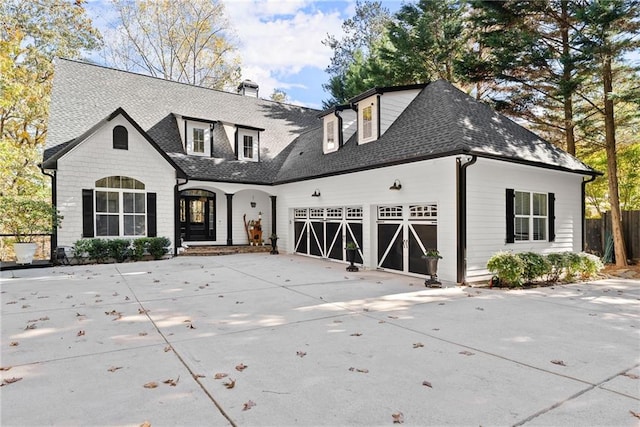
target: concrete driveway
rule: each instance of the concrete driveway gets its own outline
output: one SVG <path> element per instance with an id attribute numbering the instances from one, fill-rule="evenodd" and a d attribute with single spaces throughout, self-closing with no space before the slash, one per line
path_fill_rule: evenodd
<path id="1" fill-rule="evenodd" d="M 78 266 L 3 272 L 1 283 L 1 422 L 2 426 L 71 425 L 181 425 L 188 426 L 391 425 L 396 421 L 409 425 L 555 425 L 639 426 L 640 418 L 640 281 L 608 280 L 564 286 L 512 291 L 469 288 L 425 289 L 420 279 L 373 271 L 347 273 L 343 264 L 289 255 L 246 254 L 221 257 L 182 257 L 156 262 Z"/>

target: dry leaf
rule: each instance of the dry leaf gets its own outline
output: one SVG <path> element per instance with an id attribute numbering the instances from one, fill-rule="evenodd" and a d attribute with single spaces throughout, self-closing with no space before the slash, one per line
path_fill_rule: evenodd
<path id="1" fill-rule="evenodd" d="M 141 332 L 137 335 L 142 336 L 146 336 L 149 334 L 146 332 Z"/>
<path id="2" fill-rule="evenodd" d="M 635 417 L 640 419 L 640 413 L 632 411 L 631 409 L 630 411 L 629 411 L 631 415 Z"/>
<path id="3" fill-rule="evenodd" d="M 122 367 L 118 366 L 119 367 L 113 366 L 108 369 L 109 372 L 115 372 L 117 370 L 122 369 Z"/>
<path id="4" fill-rule="evenodd" d="M 205 378 L 205 375 L 199 374 L 193 374 L 193 378 L 197 380 L 199 378 Z"/>
<path id="5" fill-rule="evenodd" d="M 360 336 L 363 334 L 361 333 L 353 333 L 349 335 L 352 336 L 357 336 L 355 337 Z"/>
<path id="6" fill-rule="evenodd" d="M 0 371 L 7 371 L 11 369 L 13 367 L 9 366 L 6 366 L 8 367 L 0 367 Z"/>
<path id="7" fill-rule="evenodd" d="M 414 349 L 424 347 L 424 344 L 419 342 L 418 343 L 414 343 L 413 346 Z"/>
<path id="8" fill-rule="evenodd" d="M 4 379 L 2 382 L 2 384 L 0 386 L 4 386 L 5 385 L 14 383 L 19 381 L 22 380 L 22 377 L 14 377 L 12 378 Z"/>
<path id="9" fill-rule="evenodd" d="M 25 329 L 26 330 L 30 330 L 38 328 L 36 327 L 38 326 L 34 323 L 35 324 L 28 324 Z"/>
<path id="10" fill-rule="evenodd" d="M 386 323 L 384 320 L 379 320 L 378 322 L 379 324 Z"/>
<path id="11" fill-rule="evenodd" d="M 298 356 L 302 358 L 302 357 L 306 356 L 307 353 L 302 351 L 297 351 L 296 354 Z"/>
<path id="12" fill-rule="evenodd" d="M 474 355 L 475 353 L 468 351 L 464 350 L 466 351 L 462 351 L 458 353 L 460 354 L 470 356 Z"/>
<path id="13" fill-rule="evenodd" d="M 80 330 L 77 334 L 78 338 L 79 336 L 83 336 L 85 335 L 85 331 L 84 330 Z"/>
<path id="14" fill-rule="evenodd" d="M 127 301 L 131 299 L 127 296 L 125 296 L 125 300 Z"/>
<path id="15" fill-rule="evenodd" d="M 195 325 L 194 327 L 193 324 L 190 323 L 187 327 L 189 329 L 196 329 Z"/>
<path id="16" fill-rule="evenodd" d="M 632 379 L 640 379 L 640 376 L 635 374 L 630 373 L 626 373 L 622 375 Z"/>
<path id="17" fill-rule="evenodd" d="M 146 388 L 151 389 L 159 387 L 157 382 L 150 382 L 143 385 L 145 386 L 142 387 Z"/>
<path id="18" fill-rule="evenodd" d="M 14 304 L 17 304 L 17 301 L 11 301 L 6 303 L 8 305 Z"/>
<path id="19" fill-rule="evenodd" d="M 422 385 L 427 387 L 432 388 L 432 384 L 431 383 L 427 381 L 423 381 L 422 384 Z"/>
<path id="20" fill-rule="evenodd" d="M 167 385 L 173 386 L 175 387 L 179 381 L 179 376 L 176 380 L 170 379 L 168 379 L 162 382 L 165 384 L 169 384 Z"/>
<path id="21" fill-rule="evenodd" d="M 369 373 L 369 371 L 368 369 L 364 369 L 351 367 L 350 366 L 349 371 L 354 372 L 354 371 L 356 372 L 365 373 Z"/>
<path id="22" fill-rule="evenodd" d="M 171 346 L 167 346 L 164 348 L 164 352 L 168 352 L 171 351 L 172 347 Z"/>
<path id="23" fill-rule="evenodd" d="M 220 379 L 224 378 L 228 376 L 228 374 L 224 373 L 217 373 L 214 375 L 214 379 Z"/>
<path id="24" fill-rule="evenodd" d="M 230 380 L 223 382 L 223 385 L 228 389 L 233 389 L 235 386 L 236 381 L 232 379 L 228 379 Z"/>
<path id="25" fill-rule="evenodd" d="M 47 321 L 51 319 L 47 316 L 39 318 L 40 321 Z"/>
<path id="26" fill-rule="evenodd" d="M 562 366 L 566 366 L 565 362 L 561 360 L 551 360 L 551 363 Z"/>
<path id="27" fill-rule="evenodd" d="M 402 412 L 400 412 L 392 414 L 393 422 L 395 424 L 400 424 L 404 422 L 404 417 Z"/>
<path id="28" fill-rule="evenodd" d="M 256 403 L 251 400 L 247 401 L 249 402 L 244 403 L 243 408 L 242 410 L 245 411 L 250 409 L 254 406 L 256 406 Z"/>
<path id="29" fill-rule="evenodd" d="M 13 346 L 17 346 L 20 344 L 17 342 L 10 342 L 10 344 L 8 345 Z"/>
<path id="30" fill-rule="evenodd" d="M 243 363 L 238 364 L 240 365 L 235 366 L 235 369 L 240 372 L 241 372 L 249 366 L 243 364 Z"/>
<path id="31" fill-rule="evenodd" d="M 340 320 L 334 320 L 333 323 L 342 323 L 342 321 Z"/>
<path id="32" fill-rule="evenodd" d="M 149 421 L 145 421 L 138 427 L 151 427 L 151 423 Z"/>
<path id="33" fill-rule="evenodd" d="M 398 319 L 398 316 L 390 316 L 392 315 L 388 316 L 388 318 L 393 319 Z"/>
<path id="34" fill-rule="evenodd" d="M 139 314 L 144 314 L 148 313 L 149 310 L 139 308 L 138 311 Z"/>

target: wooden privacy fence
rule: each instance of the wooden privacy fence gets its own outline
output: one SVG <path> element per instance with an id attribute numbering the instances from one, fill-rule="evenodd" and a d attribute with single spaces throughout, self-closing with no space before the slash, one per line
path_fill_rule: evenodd
<path id="1" fill-rule="evenodd" d="M 607 235 L 611 235 L 612 229 L 611 216 L 610 212 L 605 212 L 602 218 L 596 219 L 587 219 L 585 231 L 585 251 L 602 256 L 605 248 Z M 637 210 L 633 211 L 621 211 L 627 257 L 630 259 L 640 259 L 640 211 Z"/>

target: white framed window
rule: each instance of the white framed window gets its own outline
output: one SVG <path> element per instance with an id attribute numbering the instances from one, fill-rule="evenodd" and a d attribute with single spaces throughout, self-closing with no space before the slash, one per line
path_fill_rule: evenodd
<path id="1" fill-rule="evenodd" d="M 548 194 L 542 193 L 515 191 L 514 206 L 514 241 L 546 241 L 548 237 L 547 235 L 548 225 Z"/>
<path id="2" fill-rule="evenodd" d="M 429 219 L 433 219 L 437 218 L 437 204 L 429 204 L 427 205 L 411 205 L 409 208 L 409 215 L 410 219 L 422 219 L 426 218 Z"/>
<path id="3" fill-rule="evenodd" d="M 243 135 L 243 155 L 245 159 L 253 159 L 254 155 L 254 145 L 253 136 L 249 135 Z"/>
<path id="4" fill-rule="evenodd" d="M 343 215 L 343 208 L 327 208 L 326 211 L 326 217 L 335 219 L 337 218 L 341 219 Z"/>
<path id="5" fill-rule="evenodd" d="M 96 181 L 95 200 L 95 235 L 106 237 L 131 236 L 146 236 L 146 195 L 144 183 L 130 177 L 118 176 L 112 176 Z"/>
<path id="6" fill-rule="evenodd" d="M 324 208 L 311 208 L 309 213 L 309 217 L 312 218 L 324 218 Z"/>
<path id="7" fill-rule="evenodd" d="M 369 139 L 373 137 L 373 106 L 371 105 L 363 108 L 362 115 L 362 132 L 363 130 L 362 137 L 364 139 Z"/>
<path id="8" fill-rule="evenodd" d="M 297 218 L 307 218 L 307 209 L 297 208 L 295 209 L 294 210 L 294 217 Z"/>
<path id="9" fill-rule="evenodd" d="M 363 217 L 363 208 L 361 207 L 348 207 L 346 213 L 346 218 L 349 219 L 362 219 Z"/>
<path id="10" fill-rule="evenodd" d="M 193 153 L 205 153 L 205 130 L 201 128 L 193 128 Z"/>
<path id="11" fill-rule="evenodd" d="M 383 219 L 402 218 L 403 209 L 402 206 L 378 206 L 378 219 Z"/>

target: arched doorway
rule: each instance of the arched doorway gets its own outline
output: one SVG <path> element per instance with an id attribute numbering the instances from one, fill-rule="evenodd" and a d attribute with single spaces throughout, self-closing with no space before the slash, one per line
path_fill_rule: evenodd
<path id="1" fill-rule="evenodd" d="M 191 189 L 180 192 L 180 230 L 182 241 L 216 241 L 216 200 L 215 193 L 204 190 L 195 190 Z"/>

